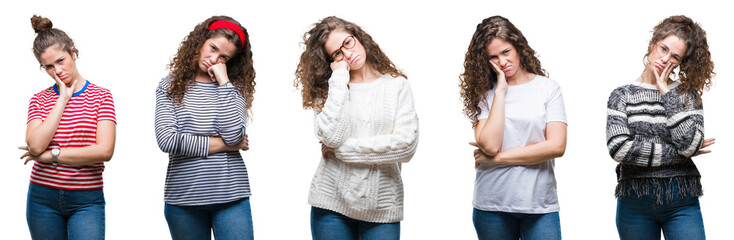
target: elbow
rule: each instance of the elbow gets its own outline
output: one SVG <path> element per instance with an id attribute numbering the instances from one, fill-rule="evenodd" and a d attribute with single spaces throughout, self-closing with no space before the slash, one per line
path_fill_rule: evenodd
<path id="1" fill-rule="evenodd" d="M 37 156 L 44 152 L 48 147 L 48 146 L 49 145 L 41 146 L 41 144 L 33 144 L 29 141 L 27 139 L 26 143 L 28 148 L 29 153 L 34 156 Z"/>
<path id="2" fill-rule="evenodd" d="M 484 144 L 478 144 L 479 149 L 485 154 L 489 156 L 496 156 L 500 151 L 500 150 L 499 146 L 495 146 Z"/>
<path id="3" fill-rule="evenodd" d="M 565 153 L 566 147 L 565 143 L 563 144 L 559 144 L 552 149 L 552 154 L 553 158 L 558 158 L 563 157 Z"/>

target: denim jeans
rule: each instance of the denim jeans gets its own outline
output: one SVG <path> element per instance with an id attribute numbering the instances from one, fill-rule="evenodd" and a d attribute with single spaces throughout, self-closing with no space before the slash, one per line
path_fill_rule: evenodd
<path id="1" fill-rule="evenodd" d="M 531 214 L 485 211 L 474 209 L 473 216 L 473 220 L 477 235 L 479 240 L 515 240 L 520 239 L 527 240 L 540 239 L 544 240 L 561 239 L 561 233 L 559 213 L 557 212 L 542 214 Z"/>
<path id="2" fill-rule="evenodd" d="M 28 192 L 27 201 L 26 217 L 32 239 L 61 239 L 104 239 L 105 235 L 105 201 L 102 189 L 92 190 L 67 190 L 57 189 L 40 185 L 34 183 L 30 183 Z"/>
<path id="3" fill-rule="evenodd" d="M 333 211 L 315 207 L 311 208 L 311 230 L 313 240 L 347 240 L 351 239 L 358 240 L 398 240 L 400 237 L 400 222 L 390 223 L 377 223 L 369 222 L 353 219 L 339 213 Z"/>
<path id="4" fill-rule="evenodd" d="M 666 240 L 692 240 L 705 239 L 704 226 L 698 198 L 694 196 L 678 197 L 678 191 L 677 184 L 672 184 L 673 199 L 661 205 L 656 204 L 654 200 L 651 196 L 652 192 L 652 187 L 650 195 L 640 197 L 634 196 L 619 197 L 617 200 L 617 209 L 616 222 L 619 235 L 621 240 L 633 239 L 636 240 L 659 240 L 661 236 L 661 230 Z"/>
<path id="5" fill-rule="evenodd" d="M 175 240 L 190 239 L 194 240 L 211 239 L 212 229 L 216 240 L 227 240 L 254 239 L 251 210 L 249 198 L 244 198 L 232 202 L 217 204 L 197 206 L 180 206 L 165 204 L 164 212 L 172 238 Z"/>

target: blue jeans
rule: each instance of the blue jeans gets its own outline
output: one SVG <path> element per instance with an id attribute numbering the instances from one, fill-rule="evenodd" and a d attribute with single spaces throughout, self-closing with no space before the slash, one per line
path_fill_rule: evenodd
<path id="1" fill-rule="evenodd" d="M 254 239 L 251 210 L 250 205 L 249 198 L 245 198 L 227 203 L 196 206 L 180 206 L 165 204 L 164 212 L 169 228 L 173 240 L 188 239 L 196 240 L 207 239 L 211 239 L 211 233 L 213 229 L 215 239 L 227 240 L 234 239 Z"/>
<path id="2" fill-rule="evenodd" d="M 674 240 L 679 239 L 692 240 L 705 239 L 704 226 L 698 198 L 694 196 L 678 197 L 678 191 L 677 184 L 672 184 L 673 198 L 670 202 L 658 205 L 651 196 L 653 193 L 651 188 L 650 195 L 640 197 L 634 196 L 619 197 L 617 200 L 617 209 L 616 222 L 619 235 L 622 240 L 630 239 L 641 240 L 645 240 L 652 239 L 659 240 L 661 236 L 661 229 L 666 240 Z"/>
<path id="3" fill-rule="evenodd" d="M 479 240 L 514 240 L 521 239 L 526 240 L 541 239 L 546 240 L 561 239 L 561 233 L 559 213 L 557 212 L 542 214 L 531 214 L 485 211 L 474 209 L 473 214 L 473 220 L 477 235 Z"/>
<path id="4" fill-rule="evenodd" d="M 105 201 L 102 189 L 92 190 L 63 190 L 30 183 L 28 192 L 27 201 L 26 217 L 32 239 L 104 239 L 105 235 Z"/>
<path id="5" fill-rule="evenodd" d="M 311 230 L 313 240 L 347 240 L 351 239 L 360 240 L 398 240 L 400 237 L 400 222 L 390 223 L 377 223 L 369 222 L 353 219 L 333 211 L 315 207 L 311 208 Z"/>

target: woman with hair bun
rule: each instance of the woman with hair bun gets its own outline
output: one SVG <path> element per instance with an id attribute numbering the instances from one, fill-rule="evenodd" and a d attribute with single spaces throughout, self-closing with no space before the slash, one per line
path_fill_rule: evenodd
<path id="1" fill-rule="evenodd" d="M 313 239 L 400 239 L 400 222 L 403 218 L 403 187 L 401 177 L 401 164 L 410 161 L 416 150 L 418 139 L 418 120 L 415 110 L 412 93 L 406 77 L 389 59 L 382 51 L 372 37 L 355 24 L 333 16 L 318 21 L 304 36 L 305 50 L 301 56 L 296 73 L 295 86 L 301 88 L 304 109 L 314 109 L 315 115 L 314 125 L 316 135 L 322 144 L 322 158 L 312 181 L 308 201 L 311 206 L 311 229 Z"/>
<path id="2" fill-rule="evenodd" d="M 35 161 L 31 175 L 27 201 L 26 215 L 31 237 L 37 239 L 105 239 L 105 202 L 102 177 L 105 162 L 111 159 L 114 152 L 116 120 L 113 98 L 109 90 L 98 86 L 82 77 L 77 67 L 78 50 L 73 41 L 64 31 L 55 28 L 49 19 L 34 15 L 31 19 L 32 26 L 37 34 L 33 44 L 33 52 L 40 65 L 55 82 L 56 84 L 36 94 L 31 98 L 28 111 L 26 138 L 27 146 L 19 147 L 26 152 L 21 157 L 26 162 Z"/>
<path id="3" fill-rule="evenodd" d="M 553 161 L 565 153 L 567 120 L 560 85 L 548 78 L 533 50 L 521 32 L 506 17 L 494 16 L 483 20 L 477 27 L 465 56 L 464 72 L 460 77 L 461 96 L 464 104 L 464 111 L 474 126 L 476 143 L 470 143 L 478 148 L 474 151 L 476 175 L 473 205 L 473 221 L 479 239 L 561 239 L 559 212 Z"/>
<path id="4" fill-rule="evenodd" d="M 704 227 L 698 197 L 702 195 L 701 175 L 691 158 L 711 151 L 704 149 L 715 143 L 713 138 L 704 139 L 702 95 L 704 89 L 709 89 L 714 72 L 705 32 L 698 23 L 685 16 L 670 16 L 655 26 L 644 60 L 644 70 L 635 81 L 615 89 L 610 95 L 607 106 L 607 144 L 610 156 L 619 163 L 616 169 L 618 183 L 615 192 L 617 199 L 617 229 L 621 239 L 660 239 L 661 229 L 666 239 L 705 239 Z M 671 76 L 678 76 L 675 82 Z"/>
<path id="5" fill-rule="evenodd" d="M 169 154 L 164 197 L 165 213 L 172 239 L 211 239 L 212 230 L 216 239 L 253 239 L 253 226 L 249 198 L 251 194 L 247 170 L 239 150 L 249 150 L 247 136 L 245 132 L 248 111 L 252 105 L 255 81 L 250 40 L 247 30 L 235 20 L 226 16 L 213 16 L 198 24 L 182 42 L 176 54 L 168 66 L 170 74 L 161 80 L 156 92 L 155 132 L 160 149 Z"/>

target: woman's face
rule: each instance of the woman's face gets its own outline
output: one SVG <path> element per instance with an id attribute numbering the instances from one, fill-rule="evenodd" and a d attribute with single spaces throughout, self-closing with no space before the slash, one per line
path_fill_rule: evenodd
<path id="1" fill-rule="evenodd" d="M 519 56 L 515 47 L 511 43 L 499 38 L 495 38 L 488 44 L 487 49 L 490 61 L 495 63 L 504 73 L 506 78 L 509 78 L 515 74 L 521 68 Z"/>
<path id="2" fill-rule="evenodd" d="M 685 42 L 676 36 L 674 35 L 670 35 L 659 42 L 650 46 L 651 50 L 648 56 L 648 68 L 659 75 L 665 68 L 668 64 L 672 64 L 673 69 L 678 66 L 685 56 L 686 48 Z"/>
<path id="3" fill-rule="evenodd" d="M 235 45 L 231 42 L 224 36 L 219 35 L 208 39 L 205 41 L 200 50 L 200 58 L 198 62 L 199 70 L 203 72 L 207 72 L 210 67 L 218 63 L 225 63 L 233 57 L 235 53 L 236 49 Z"/>
<path id="4" fill-rule="evenodd" d="M 49 75 L 54 80 L 57 76 L 65 85 L 69 86 L 71 84 L 72 80 L 76 78 L 77 74 L 75 60 L 69 52 L 62 49 L 56 44 L 46 49 L 40 56 L 42 67 Z"/>
<path id="5" fill-rule="evenodd" d="M 324 45 L 326 51 L 334 61 L 345 61 L 349 64 L 350 70 L 359 70 L 365 65 L 366 59 L 366 52 L 364 47 L 356 37 L 346 31 L 340 30 L 335 30 L 330 33 Z"/>

